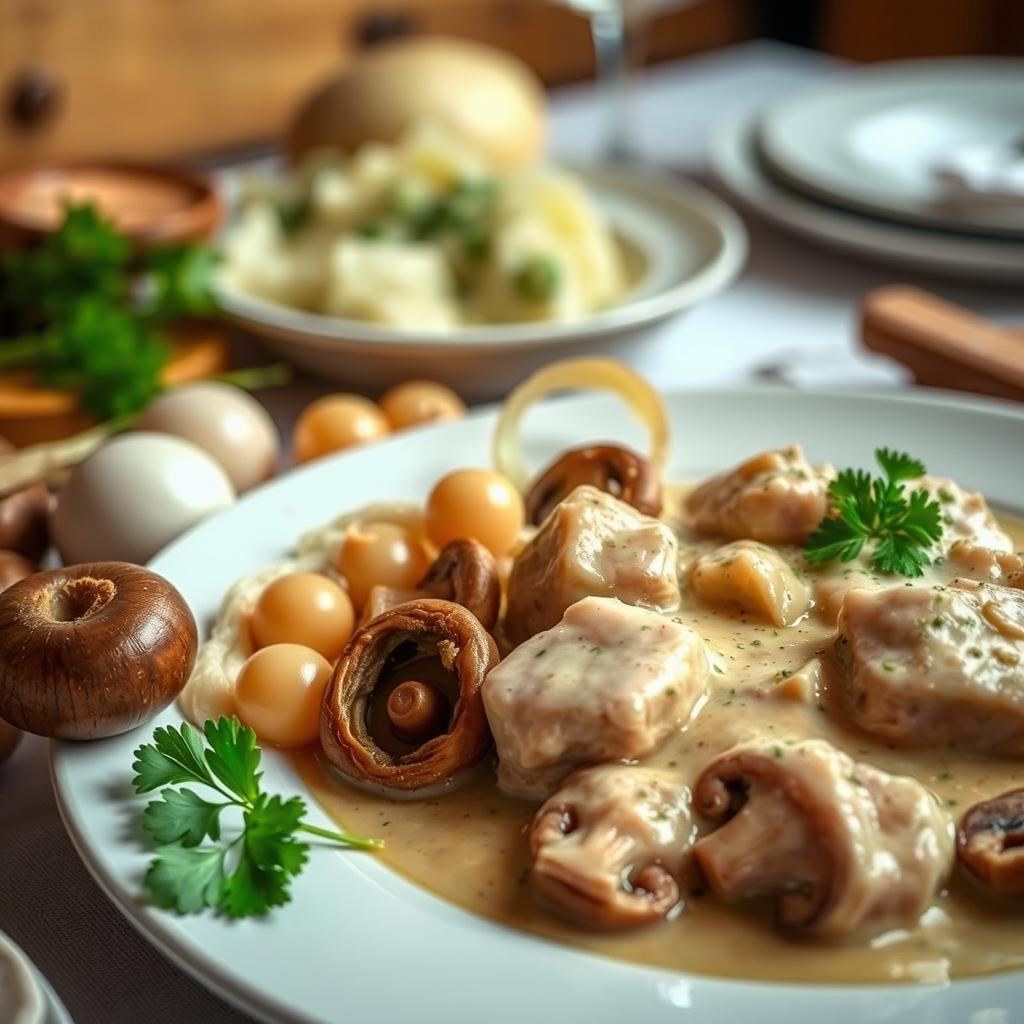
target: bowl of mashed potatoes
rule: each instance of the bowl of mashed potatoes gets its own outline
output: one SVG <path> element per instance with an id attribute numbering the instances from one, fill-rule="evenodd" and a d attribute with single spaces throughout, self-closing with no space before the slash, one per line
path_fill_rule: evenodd
<path id="1" fill-rule="evenodd" d="M 419 122 L 392 143 L 369 141 L 352 151 L 313 149 L 292 169 L 231 182 L 238 199 L 224 234 L 220 294 L 226 313 L 284 358 L 321 375 L 372 390 L 418 374 L 442 380 L 472 399 L 491 396 L 567 347 L 613 352 L 730 283 L 740 269 L 747 249 L 742 225 L 729 208 L 698 186 L 629 169 L 558 167 L 542 163 L 498 170 L 478 149 L 437 123 Z"/>

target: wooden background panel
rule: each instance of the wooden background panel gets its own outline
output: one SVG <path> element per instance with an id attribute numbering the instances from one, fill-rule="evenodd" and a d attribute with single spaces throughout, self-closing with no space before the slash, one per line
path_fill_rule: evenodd
<path id="1" fill-rule="evenodd" d="M 592 58 L 586 21 L 567 10 L 540 0 L 397 0 L 389 4 L 355 0 L 0 0 L 0 167 L 15 167 L 47 160 L 96 156 L 160 158 L 253 144 L 275 137 L 298 101 L 370 39 L 396 31 L 451 33 L 490 42 L 522 55 L 548 82 L 564 82 L 591 74 Z M 652 37 L 652 57 L 662 58 L 734 42 L 748 35 L 745 0 L 705 0 L 696 6 L 662 16 Z"/>
<path id="2" fill-rule="evenodd" d="M 1024 55 L 1024 0 L 824 0 L 818 44 L 825 50 L 856 61 L 871 61 L 966 54 Z"/>

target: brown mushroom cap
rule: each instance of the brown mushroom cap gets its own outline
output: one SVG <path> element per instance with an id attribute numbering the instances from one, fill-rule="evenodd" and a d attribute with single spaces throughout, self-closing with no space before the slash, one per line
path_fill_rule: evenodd
<path id="1" fill-rule="evenodd" d="M 48 519 L 50 496 L 45 484 L 37 483 L 0 498 L 0 549 L 13 551 L 32 560 L 38 560 L 45 552 L 49 543 Z M 13 446 L 0 436 L 0 458 L 14 450 Z"/>
<path id="2" fill-rule="evenodd" d="M 418 589 L 434 597 L 459 604 L 468 609 L 488 631 L 493 629 L 498 617 L 501 597 L 501 588 L 494 556 L 484 545 L 473 539 L 457 539 L 446 545 L 418 585 Z"/>
<path id="3" fill-rule="evenodd" d="M 412 797 L 450 787 L 459 776 L 483 760 L 491 740 L 480 692 L 484 678 L 499 659 L 494 641 L 474 615 L 458 603 L 426 598 L 396 606 L 356 631 L 338 663 L 326 691 L 321 716 L 321 741 L 325 754 L 335 768 L 354 784 Z M 446 730 L 403 752 L 386 751 L 371 732 L 370 721 L 375 697 L 387 699 L 382 682 L 396 659 L 411 652 L 413 656 L 433 656 L 454 673 L 458 686 Z"/>
<path id="4" fill-rule="evenodd" d="M 22 555 L 14 551 L 0 550 L 0 592 L 1 592 L 20 580 L 39 571 L 36 565 Z"/>
<path id="5" fill-rule="evenodd" d="M 608 493 L 631 505 L 644 514 L 658 517 L 662 507 L 660 478 L 648 460 L 625 448 L 611 445 L 594 445 L 567 451 L 541 473 L 531 485 L 525 500 L 527 521 L 534 525 L 540 525 L 556 505 L 571 493 L 577 486 L 588 484 Z"/>
<path id="6" fill-rule="evenodd" d="M 16 727 L 45 736 L 81 740 L 114 735 L 134 728 L 168 705 L 178 695 L 192 671 L 198 644 L 196 622 L 182 596 L 167 580 L 139 566 L 117 562 L 78 565 L 30 576 L 0 593 L 0 716 Z"/>
<path id="7" fill-rule="evenodd" d="M 23 738 L 23 733 L 6 722 L 0 719 L 0 765 L 11 757 Z"/>
<path id="8" fill-rule="evenodd" d="M 1015 789 L 975 805 L 963 815 L 957 833 L 957 857 L 971 874 L 996 893 L 1018 895 L 1024 894 L 1024 789 Z"/>

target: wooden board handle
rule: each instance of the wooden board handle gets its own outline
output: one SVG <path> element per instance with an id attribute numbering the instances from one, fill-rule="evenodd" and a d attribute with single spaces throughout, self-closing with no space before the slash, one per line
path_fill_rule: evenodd
<path id="1" fill-rule="evenodd" d="M 1020 332 L 1003 329 L 968 311 L 921 290 L 907 286 L 891 286 L 870 291 L 862 306 L 861 337 L 866 348 L 889 356 L 906 365 L 920 384 L 1024 400 L 1024 339 Z"/>

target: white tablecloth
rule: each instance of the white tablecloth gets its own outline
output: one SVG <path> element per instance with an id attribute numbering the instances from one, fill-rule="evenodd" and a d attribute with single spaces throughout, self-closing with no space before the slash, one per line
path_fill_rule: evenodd
<path id="1" fill-rule="evenodd" d="M 57 990 L 77 1024 L 204 1024 L 248 1019 L 218 1001 L 147 945 L 110 905 L 83 868 L 62 829 L 50 787 L 46 741 L 28 737 L 0 774 L 0 927 L 20 943 Z M 726 293 L 701 306 L 629 356 L 635 366 L 665 388 L 726 383 L 785 368 L 792 382 L 828 386 L 900 386 L 904 376 L 895 366 L 857 353 L 854 342 L 857 303 L 867 289 L 895 280 L 893 273 L 803 244 L 748 218 L 752 244 L 750 263 L 741 280 Z M 637 145 L 654 161 L 705 179 L 707 142 L 718 124 L 789 90 L 804 87 L 831 73 L 836 65 L 820 56 L 772 44 L 753 43 L 661 67 L 647 75 L 635 97 Z M 584 158 L 591 152 L 601 121 L 593 88 L 579 87 L 557 93 L 553 102 L 553 143 L 560 156 Z M 907 273 L 902 279 L 921 284 L 998 320 L 1024 322 L 1024 298 L 1013 292 L 961 287 Z M 272 412 L 286 431 L 301 405 L 322 388 L 306 380 L 274 395 Z"/>

